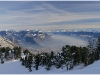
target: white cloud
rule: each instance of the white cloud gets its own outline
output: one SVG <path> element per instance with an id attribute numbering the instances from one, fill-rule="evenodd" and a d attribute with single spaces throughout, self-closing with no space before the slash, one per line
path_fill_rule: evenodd
<path id="1" fill-rule="evenodd" d="M 73 25 L 74 25 L 75 28 L 80 28 L 84 27 L 86 28 L 83 23 L 83 26 L 82 24 L 78 25 L 74 24 L 72 25 L 69 24 L 61 26 L 56 25 L 48 26 L 43 26 L 43 24 L 47 24 L 56 22 L 71 21 L 76 21 L 80 20 L 89 19 L 100 18 L 100 15 L 97 14 L 99 14 L 98 11 L 96 15 L 95 13 L 97 12 L 91 13 L 93 12 L 81 12 L 75 13 L 66 11 L 62 9 L 59 9 L 49 4 L 45 3 L 44 3 L 40 5 L 34 5 L 34 7 L 30 9 L 18 10 L 14 11 L 7 9 L 2 9 L 6 11 L 6 14 L 4 14 L 0 15 L 0 23 L 1 21 L 0 25 L 1 23 L 0 27 L 2 28 L 6 28 L 6 27 L 8 28 L 13 27 L 11 28 L 17 27 L 14 29 L 18 29 L 20 28 L 16 26 L 23 26 L 21 27 L 26 29 L 27 28 L 31 29 L 34 28 L 52 29 L 53 27 L 53 29 L 56 28 L 54 29 L 59 28 L 73 28 Z M 95 27 L 94 25 L 90 25 L 91 23 L 88 25 L 86 26 L 89 27 Z M 35 12 L 37 9 L 37 11 L 39 10 L 40 12 Z M 99 26 L 97 23 L 96 27 L 98 27 Z M 4 26 L 1 26 L 2 25 Z"/>

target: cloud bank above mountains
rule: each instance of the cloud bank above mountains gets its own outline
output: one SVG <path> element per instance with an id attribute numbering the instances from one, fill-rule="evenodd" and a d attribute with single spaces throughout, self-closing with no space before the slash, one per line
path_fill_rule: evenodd
<path id="1" fill-rule="evenodd" d="M 70 29 L 87 28 L 100 28 L 99 23 L 100 25 L 100 2 L 98 1 L 0 1 L 0 30 L 13 29 L 17 30 L 26 29 L 41 29 L 45 30 L 56 29 Z"/>

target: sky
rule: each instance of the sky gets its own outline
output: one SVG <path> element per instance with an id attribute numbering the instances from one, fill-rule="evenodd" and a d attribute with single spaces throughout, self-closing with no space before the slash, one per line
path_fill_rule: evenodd
<path id="1" fill-rule="evenodd" d="M 29 30 L 36 29 L 48 30 L 57 29 L 75 29 L 92 28 L 100 28 L 100 1 L 0 1 L 0 30 L 7 30 L 11 29 L 16 30 L 31 29 Z"/>

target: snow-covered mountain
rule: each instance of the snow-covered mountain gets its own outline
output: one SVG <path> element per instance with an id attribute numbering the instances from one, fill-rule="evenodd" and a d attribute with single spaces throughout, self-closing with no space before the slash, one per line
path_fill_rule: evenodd
<path id="1" fill-rule="evenodd" d="M 17 46 L 19 46 L 15 44 L 6 38 L 1 36 L 0 37 L 0 46 L 3 47 L 8 47 L 12 49 Z"/>
<path id="2" fill-rule="evenodd" d="M 67 71 L 66 67 L 62 67 L 64 68 L 62 69 L 63 68 L 57 69 L 54 67 L 50 68 L 52 69 L 48 71 L 44 68 L 46 67 L 39 66 L 39 70 L 34 70 L 36 69 L 32 67 L 32 72 L 29 72 L 28 68 L 25 67 L 20 64 L 22 63 L 18 60 L 14 60 L 12 61 L 8 61 L 3 64 L 0 64 L 0 69 L 1 67 L 0 72 L 0 74 L 100 74 L 100 70 L 99 72 L 100 68 L 100 60 L 96 61 L 92 64 L 88 66 L 83 68 L 82 65 L 76 66 L 74 69 L 70 70 Z"/>
<path id="3" fill-rule="evenodd" d="M 0 31 L 0 35 L 7 38 L 8 39 L 14 43 L 23 47 L 26 47 L 26 45 L 29 46 L 37 46 L 35 45 L 41 46 L 41 42 L 47 40 L 51 38 L 51 36 L 41 30 L 36 31 L 38 30 L 23 30 L 16 32 L 18 31 L 11 30 L 7 30 L 5 31 Z"/>
<path id="4" fill-rule="evenodd" d="M 88 40 L 91 40 L 89 39 L 100 37 L 100 34 L 99 30 L 61 30 L 49 31 L 51 30 L 47 31 L 44 31 L 40 29 L 38 30 L 22 30 L 18 31 L 10 30 L 0 31 L 0 35 L 7 38 L 8 39 L 14 43 L 24 48 L 25 48 L 36 51 L 41 50 L 39 51 L 44 50 L 59 50 L 63 47 L 62 46 L 67 44 L 70 45 L 85 46 L 87 45 Z"/>

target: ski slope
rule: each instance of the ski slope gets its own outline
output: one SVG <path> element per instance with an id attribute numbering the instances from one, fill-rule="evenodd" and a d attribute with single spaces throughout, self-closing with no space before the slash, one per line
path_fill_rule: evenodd
<path id="1" fill-rule="evenodd" d="M 100 74 L 100 60 L 96 61 L 92 64 L 82 69 L 78 69 L 82 66 L 81 65 L 76 67 L 72 70 L 67 71 L 65 66 L 62 70 L 62 68 L 58 69 L 57 69 L 54 67 L 50 68 L 52 69 L 48 71 L 44 68 L 46 67 L 39 66 L 39 70 L 35 70 L 35 68 L 32 68 L 33 71 L 31 72 L 29 72 L 28 68 L 25 68 L 25 66 L 22 66 L 20 61 L 18 60 L 12 60 L 14 61 L 5 62 L 4 64 L 0 64 L 0 74 Z"/>

